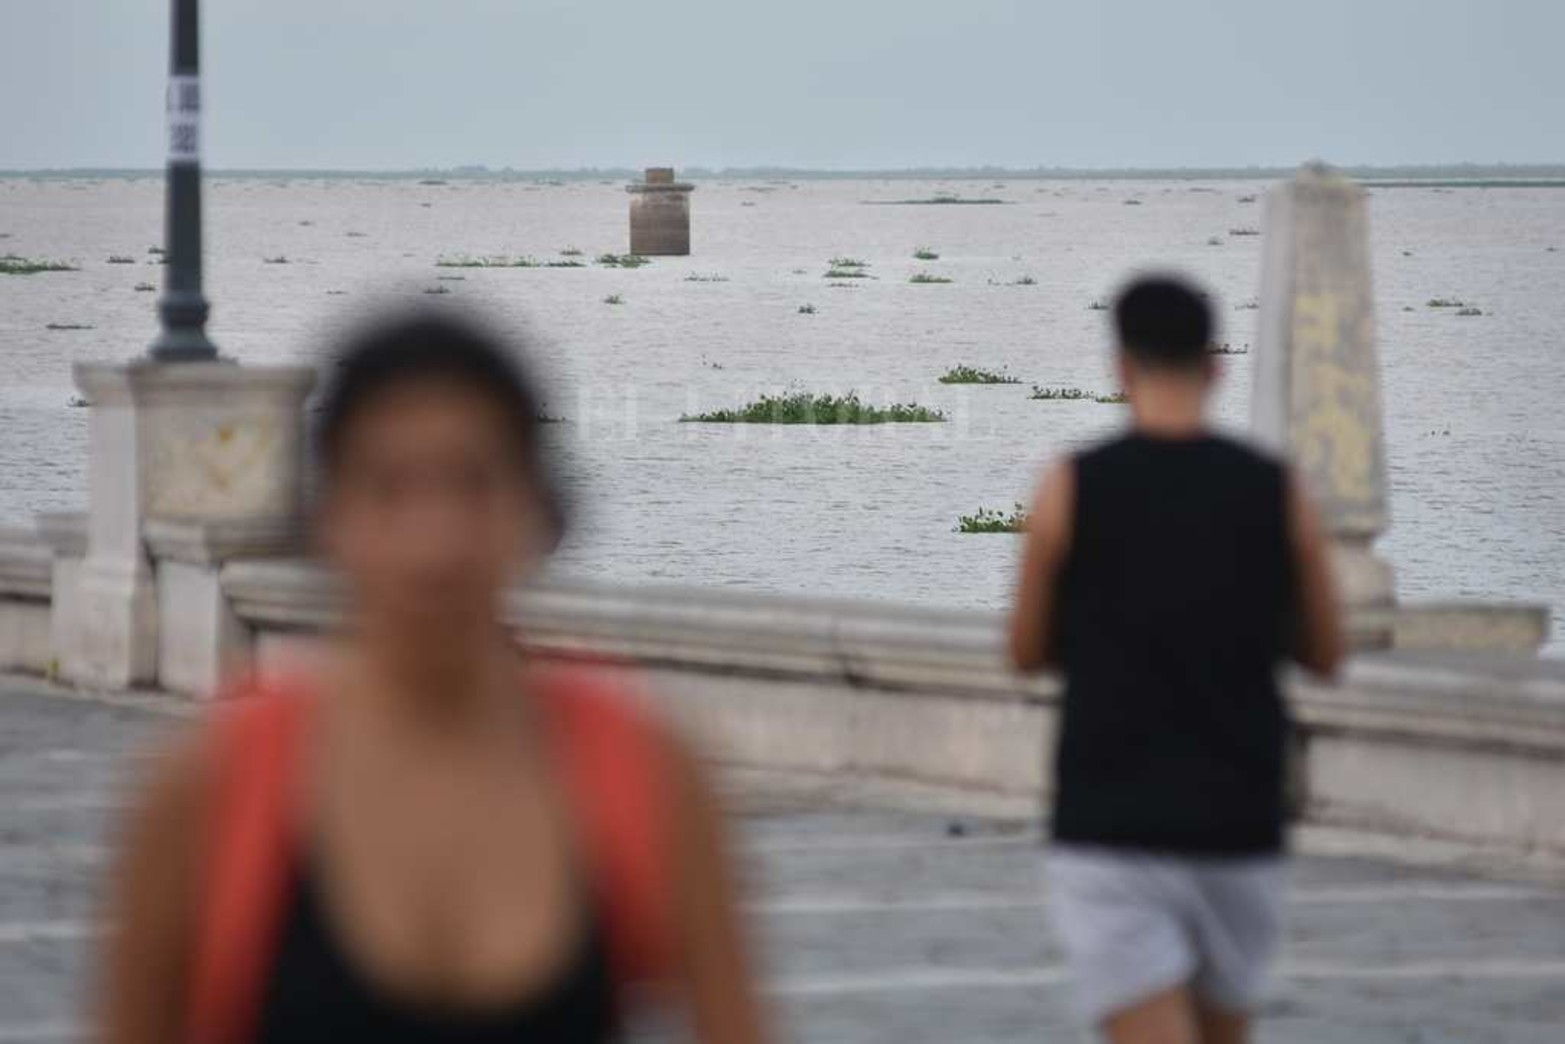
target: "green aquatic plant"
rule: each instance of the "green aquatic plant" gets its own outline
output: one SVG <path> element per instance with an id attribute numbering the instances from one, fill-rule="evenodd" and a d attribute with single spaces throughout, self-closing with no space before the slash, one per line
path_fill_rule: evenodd
<path id="1" fill-rule="evenodd" d="M 968 198 L 950 194 L 938 194 L 931 197 L 894 200 L 864 200 L 864 205 L 1000 205 L 1005 204 L 1009 201 L 996 198 Z"/>
<path id="2" fill-rule="evenodd" d="M 965 365 L 952 366 L 945 374 L 938 378 L 939 382 L 945 384 L 1019 384 L 1021 380 L 1002 370 L 997 372 Z"/>
<path id="3" fill-rule="evenodd" d="M 1463 307 L 1455 312 L 1455 315 L 1463 317 L 1480 316 L 1484 314 L 1481 310 L 1475 307 Z"/>
<path id="4" fill-rule="evenodd" d="M 1028 397 L 1033 400 L 1052 401 L 1071 401 L 1088 399 L 1093 397 L 1089 392 L 1073 387 L 1044 387 L 1034 384 Z"/>
<path id="5" fill-rule="evenodd" d="M 1107 394 L 1093 395 L 1092 398 L 1094 402 L 1102 404 L 1125 404 L 1129 402 L 1128 396 L 1122 391 Z"/>
<path id="6" fill-rule="evenodd" d="M 1093 299 L 1086 308 L 1090 311 L 1105 311 L 1109 310 L 1109 305 L 1099 299 Z"/>
<path id="7" fill-rule="evenodd" d="M 932 261 L 939 260 L 940 256 L 937 252 L 930 248 L 926 247 L 920 247 L 915 250 L 912 256 L 917 260 L 926 261 Z"/>
<path id="8" fill-rule="evenodd" d="M 442 285 L 424 288 L 423 293 L 429 295 L 446 295 L 453 292 L 449 287 Z"/>
<path id="9" fill-rule="evenodd" d="M 552 260 L 544 263 L 542 267 L 552 269 L 568 269 L 583 268 L 587 267 L 586 263 L 582 261 L 574 259 L 564 259 L 562 260 Z"/>
<path id="10" fill-rule="evenodd" d="M 872 279 L 877 278 L 858 268 L 850 268 L 834 267 L 825 272 L 823 277 L 830 280 Z"/>
<path id="11" fill-rule="evenodd" d="M 913 274 L 909 279 L 910 284 L 924 285 L 941 284 L 949 284 L 955 282 L 950 278 L 926 272 L 919 272 Z"/>
<path id="12" fill-rule="evenodd" d="M 1037 284 L 1037 280 L 1033 276 L 1024 274 L 1011 282 L 1011 286 L 1032 286 Z"/>
<path id="13" fill-rule="evenodd" d="M 816 309 L 814 305 L 808 303 L 799 306 L 797 310 L 798 314 L 811 315 L 816 314 Z"/>
<path id="14" fill-rule="evenodd" d="M 1259 228 L 1249 227 L 1235 227 L 1228 230 L 1228 235 L 1232 237 L 1247 237 L 1258 236 L 1261 234 Z"/>
<path id="15" fill-rule="evenodd" d="M 123 255 L 110 255 L 107 259 L 107 264 L 122 265 L 130 265 L 138 263 L 135 257 Z"/>
<path id="16" fill-rule="evenodd" d="M 634 254 L 627 254 L 619 255 L 611 253 L 605 253 L 598 256 L 596 260 L 599 266 L 632 269 L 641 267 L 650 263 L 646 257 Z"/>
<path id="17" fill-rule="evenodd" d="M 540 266 L 538 261 L 528 256 L 496 256 L 484 257 L 464 255 L 438 257 L 434 266 L 442 268 L 535 268 Z"/>
<path id="18" fill-rule="evenodd" d="M 914 404 L 897 403 L 882 407 L 865 404 L 852 392 L 842 396 L 797 392 L 783 395 L 764 395 L 748 405 L 733 409 L 721 409 L 694 415 L 681 415 L 681 422 L 826 425 L 943 422 L 946 418 L 941 411 Z"/>
<path id="19" fill-rule="evenodd" d="M 616 306 L 625 303 L 621 294 L 610 294 L 603 298 L 603 303 Z"/>
<path id="20" fill-rule="evenodd" d="M 869 267 L 868 263 L 864 261 L 845 256 L 838 256 L 829 259 L 828 264 L 830 268 L 858 268 L 860 269 Z"/>
<path id="21" fill-rule="evenodd" d="M 88 324 L 66 323 L 47 323 L 45 329 L 52 331 L 80 331 L 91 330 L 96 327 Z"/>
<path id="22" fill-rule="evenodd" d="M 263 264 L 276 265 L 283 265 L 291 263 L 289 258 L 283 255 L 277 255 L 262 258 Z"/>
<path id="23" fill-rule="evenodd" d="M 145 282 L 137 282 L 132 289 L 136 292 L 155 292 L 157 288 L 156 284 Z"/>
<path id="24" fill-rule="evenodd" d="M 29 259 L 12 254 L 0 256 L 0 275 L 30 275 L 39 273 L 79 271 L 78 267 L 65 262 L 50 260 Z"/>
<path id="25" fill-rule="evenodd" d="M 1009 515 L 1000 510 L 981 507 L 973 514 L 960 516 L 952 532 L 965 533 L 1015 533 L 1025 531 L 1028 521 L 1028 514 L 1021 503 L 1016 503 Z"/>
<path id="26" fill-rule="evenodd" d="M 684 281 L 694 283 L 725 283 L 730 281 L 728 277 L 717 274 L 707 274 L 691 273 L 685 277 Z"/>
<path id="27" fill-rule="evenodd" d="M 1426 306 L 1433 309 L 1442 309 L 1446 308 L 1457 309 L 1466 307 L 1465 303 L 1458 299 L 1436 298 L 1432 298 L 1426 302 Z"/>
<path id="28" fill-rule="evenodd" d="M 583 256 L 583 251 L 575 247 L 568 247 L 559 251 L 560 256 L 570 258 L 574 258 Z"/>

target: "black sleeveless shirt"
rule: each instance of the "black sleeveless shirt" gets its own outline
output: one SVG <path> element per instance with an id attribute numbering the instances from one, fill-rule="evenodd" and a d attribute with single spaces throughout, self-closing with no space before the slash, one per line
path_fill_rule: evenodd
<path id="1" fill-rule="evenodd" d="M 472 1012 L 433 1009 L 386 994 L 360 972 L 334 936 L 315 877 L 307 868 L 296 875 L 277 954 L 264 998 L 257 1044 L 337 1044 L 360 1041 L 391 1044 L 604 1044 L 620 1039 L 611 973 L 601 921 L 592 910 L 583 911 L 585 926 L 561 975 L 540 992 L 496 1009 Z"/>
<path id="2" fill-rule="evenodd" d="M 1070 548 L 1058 582 L 1057 647 L 1067 684 L 1057 754 L 1053 836 L 1060 841 L 1198 854 L 1233 855 L 1276 852 L 1283 846 L 1284 766 L 1288 724 L 1275 673 L 1288 648 L 1295 589 L 1287 521 L 1285 470 L 1278 462 L 1215 434 L 1176 439 L 1131 434 L 1101 445 L 1075 458 L 1075 509 Z"/>

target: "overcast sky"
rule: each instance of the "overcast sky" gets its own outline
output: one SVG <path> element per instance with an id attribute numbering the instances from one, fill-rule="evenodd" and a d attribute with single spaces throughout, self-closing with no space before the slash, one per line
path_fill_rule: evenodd
<path id="1" fill-rule="evenodd" d="M 652 164 L 872 168 L 919 166 L 1285 166 L 1316 155 L 1338 163 L 1560 162 L 1565 154 L 1565 0 L 489 0 L 205 0 L 205 162 L 219 168 L 406 168 L 474 163 L 531 168 Z M 0 168 L 159 166 L 162 160 L 168 0 L 0 0 Z"/>

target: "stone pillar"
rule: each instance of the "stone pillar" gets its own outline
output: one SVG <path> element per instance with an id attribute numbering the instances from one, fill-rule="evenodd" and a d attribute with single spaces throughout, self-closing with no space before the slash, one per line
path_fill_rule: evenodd
<path id="1" fill-rule="evenodd" d="M 67 679 L 85 685 L 116 689 L 154 683 L 156 676 L 156 617 L 153 573 L 141 537 L 142 482 L 137 451 L 137 414 L 132 396 L 131 370 L 125 367 L 78 365 L 73 376 L 91 408 L 89 430 L 87 551 L 80 568 L 75 602 L 80 614 L 72 640 L 66 643 L 62 672 Z"/>
<path id="2" fill-rule="evenodd" d="M 81 656 L 77 647 L 81 626 L 80 594 L 82 569 L 87 551 L 88 516 L 81 512 L 57 512 L 38 515 L 36 522 L 37 533 L 52 553 L 51 579 L 50 656 L 50 675 L 67 675 L 67 664 L 79 663 Z"/>
<path id="3" fill-rule="evenodd" d="M 1390 645 L 1394 596 L 1392 570 L 1372 547 L 1388 524 L 1388 498 L 1378 359 L 1376 354 L 1366 198 L 1362 188 L 1323 165 L 1311 164 L 1267 196 L 1265 216 L 1265 245 L 1259 332 L 1253 364 L 1253 426 L 1260 440 L 1292 457 L 1316 500 L 1331 540 L 1336 577 L 1348 612 L 1350 638 L 1358 647 Z"/>
<path id="4" fill-rule="evenodd" d="M 646 168 L 644 182 L 627 186 L 630 195 L 630 254 L 647 256 L 686 256 L 690 254 L 690 228 L 689 195 L 695 187 L 688 183 L 675 182 L 673 168 Z"/>
<path id="5" fill-rule="evenodd" d="M 67 677 L 82 684 L 119 688 L 148 684 L 189 692 L 209 688 L 227 654 L 242 636 L 226 618 L 216 585 L 222 561 L 232 555 L 278 553 L 296 543 L 302 484 L 303 404 L 316 376 L 311 368 L 248 368 L 226 363 L 159 364 L 138 362 L 127 365 L 78 365 L 75 379 L 92 406 L 87 543 L 77 596 L 81 617 L 64 670 Z"/>

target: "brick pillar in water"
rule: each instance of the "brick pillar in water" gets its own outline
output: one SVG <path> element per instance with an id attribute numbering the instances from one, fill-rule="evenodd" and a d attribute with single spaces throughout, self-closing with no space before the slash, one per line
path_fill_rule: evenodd
<path id="1" fill-rule="evenodd" d="M 693 185 L 675 181 L 673 168 L 646 168 L 644 182 L 626 186 L 630 197 L 630 254 L 650 256 L 687 256 L 690 252 L 690 228 L 689 195 L 693 190 Z"/>

